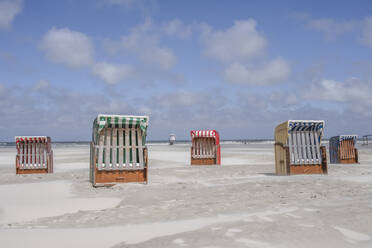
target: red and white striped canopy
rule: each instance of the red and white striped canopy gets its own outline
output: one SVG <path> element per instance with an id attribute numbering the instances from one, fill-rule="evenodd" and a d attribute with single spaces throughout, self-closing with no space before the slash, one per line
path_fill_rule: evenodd
<path id="1" fill-rule="evenodd" d="M 38 143 L 36 142 L 43 143 L 47 142 L 49 137 L 45 136 L 16 136 L 15 139 L 16 143 L 23 142 L 31 142 Z"/>
<path id="2" fill-rule="evenodd" d="M 218 132 L 215 130 L 192 130 L 191 133 L 192 138 L 197 137 L 216 137 L 218 136 Z"/>

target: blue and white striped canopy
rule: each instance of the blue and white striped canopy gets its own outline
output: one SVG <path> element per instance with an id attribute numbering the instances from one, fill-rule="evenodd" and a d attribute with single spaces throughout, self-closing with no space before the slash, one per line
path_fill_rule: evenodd
<path id="1" fill-rule="evenodd" d="M 288 133 L 296 131 L 319 131 L 321 137 L 322 136 L 323 136 L 324 127 L 324 123 L 326 123 L 322 120 L 289 120 L 288 123 Z"/>
<path id="2" fill-rule="evenodd" d="M 339 138 L 340 141 L 347 140 L 353 140 L 355 145 L 355 142 L 356 144 L 357 138 L 358 136 L 356 135 L 340 135 Z"/>

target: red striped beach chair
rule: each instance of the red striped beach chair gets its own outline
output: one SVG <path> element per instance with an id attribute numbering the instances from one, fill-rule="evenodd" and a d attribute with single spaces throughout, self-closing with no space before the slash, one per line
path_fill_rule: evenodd
<path id="1" fill-rule="evenodd" d="M 25 174 L 48 173 L 53 173 L 53 152 L 51 148 L 51 138 L 46 136 L 17 136 L 15 137 L 17 153 L 16 158 L 16 174 Z"/>
<path id="2" fill-rule="evenodd" d="M 330 163 L 338 163 L 347 164 L 358 163 L 358 151 L 355 147 L 357 139 L 357 135 L 341 135 L 339 136 L 335 136 L 331 138 L 330 137 L 329 143 Z"/>
<path id="3" fill-rule="evenodd" d="M 220 142 L 219 133 L 215 130 L 192 130 L 190 134 L 192 139 L 191 156 L 191 165 L 215 165 L 213 164 L 220 165 L 221 163 L 221 159 Z"/>
<path id="4" fill-rule="evenodd" d="M 93 135 L 91 144 L 90 171 L 90 180 L 94 186 L 110 186 L 117 183 L 138 182 L 143 182 L 147 183 L 148 179 L 148 159 L 146 143 L 146 134 L 149 118 L 145 116 L 106 115 L 101 114 L 94 120 L 93 127 Z"/>
<path id="5" fill-rule="evenodd" d="M 324 121 L 300 120 L 290 120 L 278 125 L 275 129 L 275 166 L 277 175 L 309 174 L 326 174 L 327 170 L 326 147 L 321 145 L 324 127 Z"/>

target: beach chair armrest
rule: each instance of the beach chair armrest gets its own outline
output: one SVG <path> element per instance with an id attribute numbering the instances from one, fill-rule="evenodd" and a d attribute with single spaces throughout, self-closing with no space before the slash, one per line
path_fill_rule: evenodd
<path id="1" fill-rule="evenodd" d="M 323 173 L 326 174 L 328 173 L 327 160 L 326 147 L 324 146 L 320 146 L 320 149 L 322 161 L 321 167 L 322 166 Z"/>
<path id="2" fill-rule="evenodd" d="M 289 146 L 280 142 L 275 142 L 274 145 L 275 147 L 277 145 L 283 147 L 283 148 L 287 148 Z"/>
<path id="3" fill-rule="evenodd" d="M 143 151 L 144 151 L 144 167 L 147 168 L 148 166 L 148 150 L 146 146 Z"/>
<path id="4" fill-rule="evenodd" d="M 19 168 L 19 163 L 20 165 L 19 161 L 19 157 L 20 159 L 19 154 L 16 154 L 16 168 Z"/>
<path id="5" fill-rule="evenodd" d="M 357 148 L 354 148 L 355 154 L 355 162 L 358 163 L 359 163 L 358 150 Z"/>

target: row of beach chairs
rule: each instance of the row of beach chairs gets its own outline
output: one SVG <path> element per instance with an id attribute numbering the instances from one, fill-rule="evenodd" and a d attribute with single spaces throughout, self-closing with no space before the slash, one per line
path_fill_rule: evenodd
<path id="1" fill-rule="evenodd" d="M 92 141 L 90 147 L 90 181 L 94 186 L 109 185 L 122 182 L 148 182 L 148 154 L 146 144 L 146 137 L 149 118 L 145 116 L 103 115 L 98 115 L 93 124 Z M 326 147 L 321 145 L 324 129 L 324 121 L 297 121 L 289 120 L 275 127 L 275 167 L 277 175 L 310 174 L 327 174 L 327 168 Z M 53 173 L 53 154 L 50 137 L 42 136 L 18 136 L 15 138 L 17 151 L 16 160 L 16 174 Z M 191 151 L 191 165 L 221 165 L 221 154 L 219 133 L 215 130 L 194 130 L 190 133 L 192 142 Z M 332 137 L 329 142 L 330 163 L 358 163 L 358 152 L 355 147 L 357 135 L 342 135 Z"/>

